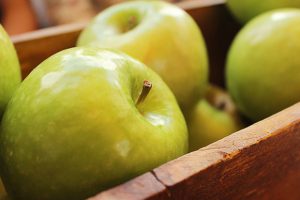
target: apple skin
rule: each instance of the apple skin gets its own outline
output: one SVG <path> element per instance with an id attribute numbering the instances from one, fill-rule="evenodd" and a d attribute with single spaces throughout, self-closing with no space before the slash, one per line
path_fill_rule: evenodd
<path id="1" fill-rule="evenodd" d="M 299 101 L 300 99 L 300 58 L 299 54 L 300 50 L 300 9 L 282 9 L 263 14 L 254 19 L 242 29 L 235 39 L 231 47 L 227 58 L 226 71 L 226 75 L 227 87 L 239 110 L 253 121 L 257 121 L 269 116 Z"/>
<path id="2" fill-rule="evenodd" d="M 227 136 L 232 133 L 237 131 L 244 127 L 236 108 L 229 95 L 223 90 L 216 86 L 210 85 L 206 94 L 205 98 L 200 100 L 193 110 L 191 114 L 190 118 L 188 122 L 189 138 L 189 150 L 192 151 L 198 150 L 198 149 L 214 142 Z"/>
<path id="3" fill-rule="evenodd" d="M 143 64 L 121 53 L 109 50 L 104 50 L 88 47 L 77 47 L 57 53 L 40 64 L 23 82 L 12 98 L 3 117 L 2 127 L 0 137 L 0 164 L 3 181 L 9 195 L 18 200 L 70 200 L 80 200 L 91 196 L 103 190 L 127 180 L 186 153 L 188 148 L 188 139 L 187 130 L 184 118 L 173 94 L 168 87 L 157 74 Z M 152 82 L 153 86 L 145 100 L 136 106 L 135 102 L 141 92 L 144 79 Z"/>
<path id="4" fill-rule="evenodd" d="M 0 26 L 0 80 L 0 121 L 5 108 L 13 93 L 19 85 L 21 81 L 21 78 L 20 67 L 17 55 L 13 45 L 9 37 L 1 25 Z"/>
<path id="5" fill-rule="evenodd" d="M 77 46 L 84 46 L 86 45 L 117 49 L 122 51 L 144 63 L 158 73 L 172 90 L 183 112 L 188 112 L 204 94 L 207 85 L 208 77 L 208 59 L 205 44 L 200 30 L 192 18 L 183 10 L 169 3 L 158 1 L 132 1 L 113 6 L 100 13 L 83 31 L 78 39 Z"/>
<path id="6" fill-rule="evenodd" d="M 0 200 L 4 200 L 8 199 L 8 198 L 5 188 L 1 179 L 0 180 Z"/>
<path id="7" fill-rule="evenodd" d="M 256 16 L 263 13 L 263 12 L 270 11 L 275 9 L 284 8 L 292 8 L 292 7 L 296 8 L 300 8 L 300 0 L 227 0 L 227 5 L 230 10 L 237 19 L 243 24 L 247 22 Z"/>

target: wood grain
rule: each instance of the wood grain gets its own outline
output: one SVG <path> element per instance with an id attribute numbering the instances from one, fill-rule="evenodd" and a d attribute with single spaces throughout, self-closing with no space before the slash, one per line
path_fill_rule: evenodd
<path id="1" fill-rule="evenodd" d="M 11 37 L 15 46 L 21 65 L 23 78 L 25 78 L 37 65 L 50 56 L 62 50 L 75 46 L 75 43 L 80 32 L 85 25 L 86 24 L 69 24 L 71 25 L 66 25 L 43 29 L 41 30 L 23 34 Z"/>
<path id="2" fill-rule="evenodd" d="M 101 199 L 110 200 L 133 199 L 138 200 L 149 199 L 161 200 L 168 199 L 169 195 L 167 191 L 165 186 L 158 181 L 153 175 L 152 173 L 148 172 L 126 183 L 107 191 L 108 192 L 105 191 L 94 197 L 87 199 L 90 200 L 103 200 Z"/>
<path id="3" fill-rule="evenodd" d="M 181 158 L 166 164 L 154 170 L 156 176 L 169 190 L 173 199 L 276 199 L 300 199 L 300 193 L 298 188 L 300 188 L 300 102 L 290 108 L 245 129 L 235 133 L 219 141 L 197 151 L 186 155 Z"/>
<path id="4" fill-rule="evenodd" d="M 233 134 L 219 141 L 197 151 L 188 154 L 175 160 L 165 164 L 153 170 L 152 173 L 156 179 L 153 184 L 158 181 L 167 188 L 164 190 L 157 190 L 157 194 L 163 195 L 162 192 L 170 199 L 178 200 L 191 199 L 215 200 L 220 199 L 245 199 L 262 200 L 266 199 L 279 200 L 300 200 L 300 194 L 299 190 L 300 186 L 300 103 L 299 103 L 275 115 L 249 127 Z M 103 192 L 92 200 L 104 200 L 107 195 L 112 199 L 132 199 L 130 200 L 141 199 L 134 194 L 139 192 L 129 184 L 125 183 L 119 187 Z M 161 199 L 151 196 L 147 196 L 142 199 Z M 118 194 L 121 189 L 122 195 Z M 137 181 L 133 179 L 131 183 Z M 150 195 L 154 195 L 152 190 Z"/>

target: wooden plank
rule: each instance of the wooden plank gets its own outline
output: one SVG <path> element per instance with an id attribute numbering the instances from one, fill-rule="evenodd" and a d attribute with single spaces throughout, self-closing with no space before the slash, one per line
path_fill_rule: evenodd
<path id="1" fill-rule="evenodd" d="M 150 189 L 149 193 L 141 198 L 139 190 L 135 185 L 148 185 L 148 178 L 142 179 L 138 178 L 101 193 L 92 200 L 116 199 L 129 199 L 133 200 L 142 199 L 172 199 L 176 200 L 193 199 L 247 199 L 300 200 L 300 124 L 300 103 L 295 105 L 279 113 L 214 143 L 197 151 L 188 154 L 165 164 L 153 170 L 150 180 L 151 184 L 162 184 L 164 188 L 156 190 Z"/>
<path id="2" fill-rule="evenodd" d="M 21 65 L 23 78 L 27 76 L 38 64 L 47 58 L 55 53 L 67 48 L 74 47 L 79 34 L 82 29 L 86 24 L 69 24 L 71 25 L 66 25 L 49 28 L 44 29 L 11 37 L 15 46 Z"/>
<path id="3" fill-rule="evenodd" d="M 164 200 L 169 198 L 168 193 L 165 186 L 160 183 L 151 173 L 145 173 L 145 174 L 138 177 L 129 181 L 125 184 L 123 184 L 112 189 L 101 193 L 94 197 L 87 199 L 90 200 L 133 200 L 131 199 L 138 200 L 151 199 L 160 200 Z"/>
<path id="4" fill-rule="evenodd" d="M 224 86 L 224 68 L 228 50 L 234 37 L 241 27 L 235 19 L 231 15 L 224 4 L 219 4 L 214 6 L 209 6 L 200 8 L 188 9 L 188 13 L 192 16 L 199 26 L 203 34 L 206 44 L 209 58 L 210 72 L 210 81 L 220 86 Z"/>
<path id="5" fill-rule="evenodd" d="M 176 3 L 175 4 L 180 7 L 184 9 L 185 10 L 191 10 L 204 7 L 210 7 L 219 5 L 223 5 L 226 1 L 227 0 L 188 0 L 184 1 L 180 1 Z"/>
<path id="6" fill-rule="evenodd" d="M 172 199 L 254 199 L 279 199 L 300 200 L 300 194 L 300 103 L 295 105 L 277 114 L 229 136 L 215 143 L 170 162 L 154 170 L 155 175 L 168 189 Z"/>

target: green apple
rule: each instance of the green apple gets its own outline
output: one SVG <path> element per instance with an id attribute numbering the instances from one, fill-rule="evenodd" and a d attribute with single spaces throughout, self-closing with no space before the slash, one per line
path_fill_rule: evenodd
<path id="1" fill-rule="evenodd" d="M 188 137 L 185 121 L 174 96 L 168 87 L 157 74 L 143 64 L 121 53 L 89 47 L 77 47 L 57 53 L 43 62 L 25 79 L 10 101 L 4 114 L 0 139 L 0 160 L 1 172 L 8 194 L 17 200 L 79 200 L 84 199 L 112 186 L 116 185 L 186 153 L 188 148 Z"/>
<path id="2" fill-rule="evenodd" d="M 80 35 L 77 45 L 82 46 L 88 45 L 109 48 L 118 49 L 128 54 L 144 63 L 158 73 L 171 89 L 179 103 L 180 106 L 184 112 L 190 109 L 204 93 L 207 84 L 208 74 L 208 65 L 206 47 L 200 30 L 192 18 L 185 12 L 181 9 L 171 4 L 160 1 L 132 1 L 113 6 L 98 15 L 84 30 Z"/>
<path id="3" fill-rule="evenodd" d="M 233 14 L 241 23 L 245 23 L 247 22 L 256 16 L 264 12 L 269 11 L 275 9 L 284 8 L 288 7 L 289 8 L 293 7 L 298 8 L 300 8 L 300 0 L 227 0 L 227 5 Z"/>
<path id="4" fill-rule="evenodd" d="M 266 13 L 254 19 L 242 29 L 235 39 L 230 49 L 227 60 L 226 75 L 227 87 L 237 106 L 242 113 L 254 121 L 260 120 L 277 112 L 299 101 L 300 101 L 300 58 L 299 54 L 300 50 L 300 9 L 283 9 Z"/>
<path id="5" fill-rule="evenodd" d="M 13 93 L 19 85 L 21 81 L 21 77 L 20 68 L 17 55 L 13 45 L 9 37 L 1 25 L 0 26 L 0 120 L 5 108 Z"/>
<path id="6" fill-rule="evenodd" d="M 211 85 L 208 89 L 205 98 L 200 100 L 192 112 L 190 118 L 188 122 L 189 136 L 189 146 L 190 151 L 193 151 L 212 143 L 228 135 L 241 129 L 243 126 L 236 108 L 230 97 L 226 92 L 219 88 Z"/>
<path id="7" fill-rule="evenodd" d="M 7 194 L 5 188 L 1 179 L 0 180 L 0 200 L 3 200 L 8 199 Z"/>

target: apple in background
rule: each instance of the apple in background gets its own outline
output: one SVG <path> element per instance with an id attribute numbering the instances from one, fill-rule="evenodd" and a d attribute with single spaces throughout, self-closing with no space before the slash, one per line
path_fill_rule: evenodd
<path id="1" fill-rule="evenodd" d="M 300 50 L 300 9 L 282 9 L 280 10 L 272 11 L 259 16 L 251 21 L 244 27 L 236 37 L 231 47 L 227 58 L 226 75 L 227 88 L 238 108 L 242 113 L 253 121 L 257 121 L 269 116 L 299 101 L 300 101 L 300 58 L 299 54 Z"/>
<path id="2" fill-rule="evenodd" d="M 1 25 L 0 26 L 0 120 L 1 122 L 1 117 L 9 100 L 16 89 L 19 85 L 21 81 L 21 77 L 20 68 L 17 55 L 13 45 L 9 37 Z"/>
<path id="3" fill-rule="evenodd" d="M 194 109 L 188 121 L 189 134 L 189 143 L 190 151 L 193 151 L 212 143 L 226 136 L 243 128 L 243 125 L 240 119 L 236 109 L 230 97 L 226 92 L 219 88 L 211 85 L 208 89 L 205 98 L 200 100 Z"/>
<path id="4" fill-rule="evenodd" d="M 117 49 L 122 51 L 141 61 L 158 73 L 171 89 L 175 95 L 183 112 L 188 112 L 203 95 L 207 84 L 208 74 L 208 59 L 205 44 L 200 30 L 192 18 L 183 10 L 169 3 L 161 1 L 132 1 L 113 6 L 100 13 L 81 33 L 77 43 L 78 47 L 86 45 Z"/>
<path id="5" fill-rule="evenodd" d="M 4 200 L 8 199 L 4 186 L 2 181 L 0 178 L 0 200 Z"/>
<path id="6" fill-rule="evenodd" d="M 57 53 L 43 62 L 25 79 L 9 103 L 3 118 L 0 140 L 0 163 L 3 180 L 9 194 L 16 200 L 82 200 L 103 190 L 125 181 L 186 153 L 188 149 L 188 137 L 185 121 L 174 96 L 168 87 L 157 74 L 143 64 L 119 52 L 88 47 L 77 47 Z"/>
<path id="7" fill-rule="evenodd" d="M 230 10 L 233 14 L 241 23 L 245 23 L 247 22 L 256 16 L 264 12 L 280 8 L 290 8 L 294 7 L 296 8 L 300 8 L 300 0 L 227 0 L 227 5 Z"/>

